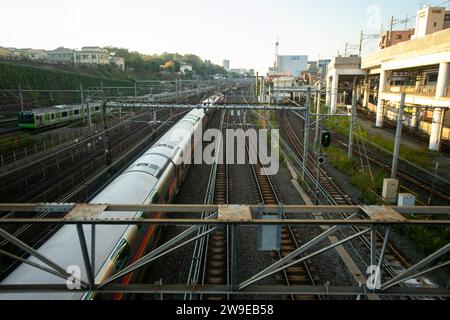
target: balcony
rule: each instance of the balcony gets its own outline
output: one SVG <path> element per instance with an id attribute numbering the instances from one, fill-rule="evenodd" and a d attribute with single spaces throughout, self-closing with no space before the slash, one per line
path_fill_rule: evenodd
<path id="1" fill-rule="evenodd" d="M 384 93 L 405 93 L 411 95 L 421 96 L 428 97 L 435 97 L 436 95 L 436 85 L 424 86 L 399 86 L 385 85 L 384 89 Z M 450 97 L 450 86 L 446 88 L 444 96 L 446 97 Z"/>

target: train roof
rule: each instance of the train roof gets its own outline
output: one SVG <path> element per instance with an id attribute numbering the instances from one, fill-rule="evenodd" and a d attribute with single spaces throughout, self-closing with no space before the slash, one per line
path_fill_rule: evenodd
<path id="1" fill-rule="evenodd" d="M 27 111 L 23 111 L 26 113 L 30 113 L 28 112 L 35 113 L 42 113 L 57 112 L 66 110 L 77 109 L 81 108 L 82 104 L 76 104 L 72 105 L 57 105 L 48 107 L 38 108 L 32 108 L 34 109 Z M 91 106 L 97 106 L 101 105 L 101 103 L 96 101 L 88 103 Z"/>
<path id="2" fill-rule="evenodd" d="M 191 111 L 139 158 L 97 195 L 91 202 L 99 204 L 107 203 L 116 204 L 124 204 L 147 203 L 151 201 L 150 197 L 158 183 L 158 169 L 162 170 L 169 160 L 162 154 L 162 147 L 169 155 L 172 147 L 168 147 L 169 143 L 174 143 L 173 149 L 180 149 L 185 142 L 190 140 L 190 135 L 182 134 L 183 130 L 193 127 L 204 116 L 204 110 L 197 109 Z M 82 274 L 82 280 L 87 281 L 86 274 L 76 228 L 72 225 L 66 225 L 60 229 L 37 250 L 39 252 L 64 268 L 71 266 L 79 266 Z M 95 262 L 97 275 L 114 250 L 129 226 L 101 225 L 96 227 L 96 255 Z M 0 283 L 5 284 L 66 284 L 66 280 L 23 263 Z M 45 293 L 10 293 L 0 294 L 0 300 L 7 299 L 17 300 L 21 299 L 28 300 L 65 300 L 80 299 L 85 295 L 81 293 L 57 293 L 47 292 Z M 99 217 L 106 218 L 131 218 L 139 214 L 135 212 L 103 212 Z M 86 240 L 89 251 L 91 246 L 91 226 L 84 226 Z M 40 264 L 36 258 L 30 256 L 27 260 Z M 144 163 L 149 166 L 138 166 Z"/>

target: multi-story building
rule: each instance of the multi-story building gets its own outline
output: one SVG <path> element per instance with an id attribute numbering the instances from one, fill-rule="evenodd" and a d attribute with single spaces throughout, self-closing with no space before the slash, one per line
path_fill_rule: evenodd
<path id="1" fill-rule="evenodd" d="M 366 73 L 361 68 L 361 57 L 345 57 L 339 56 L 334 58 L 333 58 L 328 67 L 328 72 L 326 77 L 327 83 L 326 98 L 326 102 L 330 107 L 330 112 L 334 115 L 337 111 L 339 106 L 345 106 L 351 103 L 353 84 L 354 81 L 364 79 Z"/>
<path id="2" fill-rule="evenodd" d="M 193 70 L 193 66 L 188 64 L 182 63 L 180 66 L 180 72 L 184 74 L 187 72 L 192 72 Z"/>
<path id="3" fill-rule="evenodd" d="M 327 74 L 328 66 L 331 62 L 331 60 L 329 59 L 319 59 L 318 62 L 318 66 L 320 70 L 320 75 L 321 73 L 322 78 L 325 78 Z"/>
<path id="4" fill-rule="evenodd" d="M 62 47 L 60 47 L 52 51 L 48 51 L 47 53 L 48 59 L 49 61 L 54 63 L 71 64 L 75 62 L 75 50 Z"/>
<path id="5" fill-rule="evenodd" d="M 76 61 L 74 61 L 78 64 L 90 64 L 103 65 L 108 64 L 110 63 L 108 50 L 103 48 L 97 47 L 84 47 L 80 50 L 82 51 L 78 51 L 75 53 Z"/>
<path id="6" fill-rule="evenodd" d="M 308 55 L 279 55 L 277 58 L 277 71 L 280 72 L 290 71 L 293 77 L 300 77 L 303 71 L 306 71 L 308 68 Z"/>
<path id="7" fill-rule="evenodd" d="M 365 90 L 364 106 L 375 111 L 377 115 L 376 126 L 382 128 L 385 117 L 393 120 L 396 119 L 401 93 L 406 93 L 405 104 L 409 111 L 409 121 L 407 125 L 430 135 L 430 150 L 439 150 L 442 137 L 450 141 L 450 128 L 444 125 L 444 114 L 450 106 L 450 29 L 437 32 L 409 41 L 398 44 L 370 55 L 363 58 L 362 67 L 368 74 Z"/>
<path id="8" fill-rule="evenodd" d="M 122 57 L 115 56 L 111 56 L 110 59 L 110 64 L 117 66 L 119 69 L 124 71 L 125 69 L 125 59 Z"/>
<path id="9" fill-rule="evenodd" d="M 231 70 L 230 69 L 230 61 L 228 60 L 223 60 L 223 68 L 227 71 Z"/>
<path id="10" fill-rule="evenodd" d="M 426 36 L 435 32 L 441 31 L 450 28 L 450 10 L 447 10 L 443 7 L 425 7 L 417 12 L 416 21 L 416 26 L 415 33 L 413 38 L 415 39 Z"/>
<path id="11" fill-rule="evenodd" d="M 383 33 L 381 38 L 380 45 L 380 49 L 384 49 L 402 42 L 411 40 L 415 34 L 415 29 L 411 29 L 407 30 L 398 30 L 390 32 L 391 31 L 387 31 Z"/>

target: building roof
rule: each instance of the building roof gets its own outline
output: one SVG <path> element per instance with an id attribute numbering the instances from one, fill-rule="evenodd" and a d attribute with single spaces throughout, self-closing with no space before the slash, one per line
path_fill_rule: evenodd
<path id="1" fill-rule="evenodd" d="M 362 68 L 367 69 L 379 67 L 383 62 L 392 62 L 421 56 L 434 55 L 441 53 L 445 54 L 450 52 L 450 29 L 446 29 L 415 39 L 403 42 L 363 57 L 362 62 Z M 423 59 L 426 66 L 434 63 L 429 59 Z"/>

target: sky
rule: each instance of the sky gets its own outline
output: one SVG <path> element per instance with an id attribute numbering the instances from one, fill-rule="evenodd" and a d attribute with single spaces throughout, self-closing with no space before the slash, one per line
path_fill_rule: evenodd
<path id="1" fill-rule="evenodd" d="M 410 0 L 213 0 L 80 0 L 73 1 L 52 0 L 0 0 L 0 46 L 21 48 L 54 49 L 60 46 L 75 48 L 86 46 L 118 46 L 148 54 L 168 52 L 181 54 L 192 53 L 221 65 L 223 59 L 231 60 L 231 68 L 251 68 L 263 73 L 273 64 L 275 55 L 275 43 L 278 36 L 280 44 L 280 54 L 307 54 L 310 60 L 329 58 L 345 50 L 345 43 L 358 44 L 361 29 L 366 34 L 379 34 L 383 23 L 386 29 L 391 15 L 399 20 L 415 16 L 417 9 L 426 4 L 450 6 L 450 1 L 434 0 L 430 1 Z M 370 52 L 376 48 L 377 40 L 365 40 L 363 52 Z M 408 25 L 414 26 L 413 18 Z M 399 23 L 398 27 L 405 26 Z"/>

